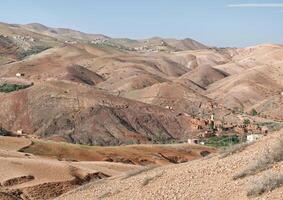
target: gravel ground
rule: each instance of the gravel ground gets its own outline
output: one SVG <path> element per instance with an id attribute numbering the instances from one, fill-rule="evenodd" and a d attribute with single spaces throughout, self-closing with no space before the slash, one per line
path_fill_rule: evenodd
<path id="1" fill-rule="evenodd" d="M 102 181 L 91 183 L 68 193 L 58 198 L 57 200 L 76 200 L 80 199 L 89 200 L 99 199 L 120 200 L 127 200 L 131 199 L 136 200 L 142 199 L 143 200 L 183 199 L 200 200 L 222 200 L 226 199 L 237 200 L 241 199 L 272 200 L 279 200 L 283 199 L 283 187 L 274 190 L 257 197 L 247 198 L 247 190 L 253 180 L 263 173 L 260 173 L 254 176 L 249 176 L 243 179 L 233 180 L 232 176 L 243 170 L 247 165 L 255 160 L 272 144 L 277 141 L 279 137 L 283 137 L 283 129 L 279 132 L 273 133 L 248 147 L 243 151 L 222 159 L 217 155 L 211 157 L 182 164 L 149 169 L 125 175 L 113 177 Z M 269 170 L 279 172 L 283 172 L 283 163 L 281 162 L 276 164 Z"/>

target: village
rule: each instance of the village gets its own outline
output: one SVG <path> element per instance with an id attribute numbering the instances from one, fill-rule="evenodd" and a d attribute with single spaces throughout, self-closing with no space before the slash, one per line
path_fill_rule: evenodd
<path id="1" fill-rule="evenodd" d="M 215 121 L 215 116 L 216 115 L 212 114 L 209 120 L 205 120 L 202 124 L 197 123 L 196 127 L 200 130 L 204 130 L 197 137 L 193 138 L 188 138 L 188 143 L 191 144 L 197 144 L 206 145 L 208 140 L 211 138 L 216 139 L 226 139 L 227 141 L 227 145 L 225 142 L 224 146 L 229 145 L 233 145 L 237 143 L 250 143 L 255 141 L 267 135 L 269 130 L 267 126 L 260 126 L 256 124 L 251 124 L 249 119 L 244 119 L 243 123 L 237 125 L 229 123 L 219 121 Z M 208 128 L 204 128 L 202 127 L 207 127 L 208 125 Z"/>

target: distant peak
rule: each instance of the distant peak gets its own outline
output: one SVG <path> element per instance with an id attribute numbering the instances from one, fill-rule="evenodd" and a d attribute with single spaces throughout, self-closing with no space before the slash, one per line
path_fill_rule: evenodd
<path id="1" fill-rule="evenodd" d="M 50 29 L 48 27 L 39 23 L 28 23 L 30 24 L 25 24 L 24 26 L 33 28 L 39 30 L 45 30 Z"/>

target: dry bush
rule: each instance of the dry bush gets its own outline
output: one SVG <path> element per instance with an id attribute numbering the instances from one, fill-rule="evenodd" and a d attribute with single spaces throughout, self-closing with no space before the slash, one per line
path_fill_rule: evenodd
<path id="1" fill-rule="evenodd" d="M 9 187 L 24 183 L 31 181 L 35 179 L 35 177 L 31 175 L 26 175 L 28 176 L 23 176 L 12 178 L 7 180 L 2 183 L 2 186 Z"/>
<path id="2" fill-rule="evenodd" d="M 113 191 L 107 191 L 98 196 L 98 199 L 101 199 L 110 197 L 117 194 L 121 192 L 120 190 L 115 190 Z"/>
<path id="3" fill-rule="evenodd" d="M 267 173 L 263 176 L 257 179 L 252 182 L 249 189 L 247 193 L 247 196 L 258 196 L 266 192 L 268 192 L 280 187 L 283 186 L 283 174 L 278 174 L 270 172 L 268 173 Z"/>
<path id="4" fill-rule="evenodd" d="M 243 178 L 250 175 L 254 175 L 262 171 L 267 170 L 270 166 L 272 162 L 271 161 L 268 155 L 269 154 L 265 154 L 253 163 L 251 164 L 245 169 L 239 173 L 235 175 L 234 175 L 233 179 L 236 180 L 236 179 Z"/>
<path id="5" fill-rule="evenodd" d="M 264 152 L 262 156 L 258 158 L 255 162 L 251 164 L 245 169 L 241 172 L 237 174 L 233 177 L 234 181 L 236 179 L 245 177 L 251 175 L 257 174 L 257 173 L 265 170 L 272 166 L 273 163 L 279 162 L 283 160 L 283 139 L 281 136 L 278 141 L 274 143 L 271 147 Z"/>
<path id="6" fill-rule="evenodd" d="M 247 147 L 255 142 L 250 142 L 252 143 L 242 143 L 234 145 L 231 146 L 227 148 L 222 150 L 220 153 L 220 158 L 226 158 L 226 157 L 234 154 L 237 153 L 241 152 L 247 148 L 245 147 Z"/>
<path id="7" fill-rule="evenodd" d="M 142 185 L 143 186 L 145 186 L 149 184 L 149 182 L 153 181 L 154 180 L 155 180 L 163 175 L 163 173 L 159 173 L 161 174 L 156 174 L 152 176 L 148 176 L 143 180 Z"/>
<path id="8" fill-rule="evenodd" d="M 129 178 L 137 175 L 151 170 L 157 167 L 155 166 L 146 166 L 148 167 L 143 167 L 138 169 L 127 172 L 121 179 L 124 180 L 122 179 L 127 179 Z"/>

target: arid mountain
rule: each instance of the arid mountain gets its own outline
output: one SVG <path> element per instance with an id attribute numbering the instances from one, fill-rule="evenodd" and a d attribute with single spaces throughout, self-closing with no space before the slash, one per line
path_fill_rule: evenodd
<path id="1" fill-rule="evenodd" d="M 0 58 L 0 63 L 2 64 L 6 64 L 13 61 L 17 60 L 18 49 L 16 45 L 14 45 L 12 41 L 10 39 L 3 36 L 0 36 L 0 48 L 1 46 L 0 53 L 1 57 Z"/>
<path id="2" fill-rule="evenodd" d="M 280 94 L 283 89 L 283 72 L 282 63 L 283 49 L 281 45 L 260 45 L 253 47 L 237 50 L 237 55 L 233 57 L 232 62 L 239 66 L 244 66 L 240 72 L 236 73 L 209 86 L 207 92 L 208 96 L 216 100 L 220 103 L 228 107 L 235 107 L 247 110 L 254 105 L 272 96 Z M 234 67 L 234 64 L 229 67 Z"/>
<path id="3" fill-rule="evenodd" d="M 190 39 L 179 40 L 155 37 L 141 40 L 113 38 L 98 34 L 88 34 L 68 29 L 52 28 L 39 24 L 15 25 L 0 23 L 0 200 L 44 200 L 55 198 L 67 192 L 58 199 L 205 199 L 246 199 L 262 194 L 264 199 L 282 199 L 282 178 L 278 181 L 277 174 L 282 173 L 282 143 L 276 144 L 282 140 L 282 130 L 272 134 L 283 126 L 283 45 L 267 44 L 244 48 L 211 48 Z M 246 143 L 230 148 L 221 154 L 214 154 L 204 159 L 197 159 L 218 151 L 214 148 L 206 147 L 217 140 L 225 147 L 232 144 L 234 138 L 243 140 L 249 133 L 264 133 L 265 137 L 256 143 Z M 263 178 L 263 184 L 253 184 L 254 178 Z M 204 145 L 188 144 L 169 144 L 188 142 L 199 142 Z M 257 162 L 259 168 L 249 165 L 252 160 Z M 266 168 L 273 176 L 266 175 Z M 254 187 L 248 190 L 247 183 Z M 262 188 L 266 185 L 273 188 Z M 150 165 L 143 167 L 137 165 Z"/>
<path id="4" fill-rule="evenodd" d="M 76 43 L 81 42 L 95 44 L 99 44 L 105 46 L 109 46 L 121 49 L 126 50 L 147 51 L 145 50 L 154 51 L 174 51 L 191 50 L 206 49 L 206 46 L 198 42 L 188 38 L 182 40 L 161 38 L 157 37 L 151 38 L 144 40 L 132 40 L 125 38 L 121 38 L 117 39 L 113 38 L 100 34 L 89 34 L 69 29 L 61 28 L 53 28 L 45 26 L 41 24 L 35 23 L 23 25 L 14 25 L 29 31 L 37 33 L 58 39 L 58 40 L 63 41 L 67 43 Z"/>
<path id="5" fill-rule="evenodd" d="M 23 89 L 0 94 L 2 112 L 0 113 L 1 127 L 11 131 L 23 130 L 26 134 L 36 135 L 43 138 L 56 139 L 83 144 L 100 145 L 138 143 L 148 143 L 170 141 L 185 141 L 189 138 L 195 137 L 209 129 L 209 118 L 213 113 L 219 127 L 225 124 L 238 133 L 242 133 L 241 126 L 244 120 L 248 118 L 255 124 L 263 123 L 270 120 L 283 120 L 281 115 L 270 110 L 269 101 L 280 105 L 282 88 L 282 77 L 281 58 L 283 47 L 279 45 L 263 45 L 242 49 L 227 49 L 207 48 L 203 45 L 188 39 L 182 41 L 170 39 L 153 38 L 146 40 L 115 39 L 63 29 L 52 29 L 39 24 L 17 25 L 1 24 L 0 28 L 1 34 L 0 46 L 1 58 L 0 82 L 4 88 L 12 84 L 23 85 Z M 253 109 L 257 110 L 259 116 L 244 115 L 243 111 L 249 114 Z M 149 45 L 151 48 L 135 49 L 135 45 Z M 160 46 L 168 48 L 165 52 Z M 91 37 L 101 37 L 96 39 Z"/>
<path id="6" fill-rule="evenodd" d="M 87 86 L 64 82 L 44 81 L 46 82 L 36 84 L 27 89 L 1 96 L 1 107 L 2 111 L 0 117 L 2 124 L 6 129 L 16 131 L 22 129 L 27 133 L 32 133 L 42 137 L 48 138 L 59 137 L 68 142 L 93 145 L 115 145 L 123 143 L 143 143 L 176 140 L 186 140 L 188 135 L 192 135 L 199 131 L 195 127 L 199 120 L 195 120 L 189 116 L 177 116 L 177 113 L 165 108 L 160 107 L 129 100 L 121 97 L 117 97 Z"/>
<path id="7" fill-rule="evenodd" d="M 41 24 L 35 23 L 30 23 L 32 24 L 21 25 L 21 27 L 29 31 L 36 32 L 40 34 L 43 34 L 52 37 L 67 41 L 68 40 L 73 40 L 88 41 L 100 39 L 108 39 L 109 37 L 99 34 L 87 34 L 82 32 L 69 29 L 61 28 L 52 28 L 45 26 Z"/>

